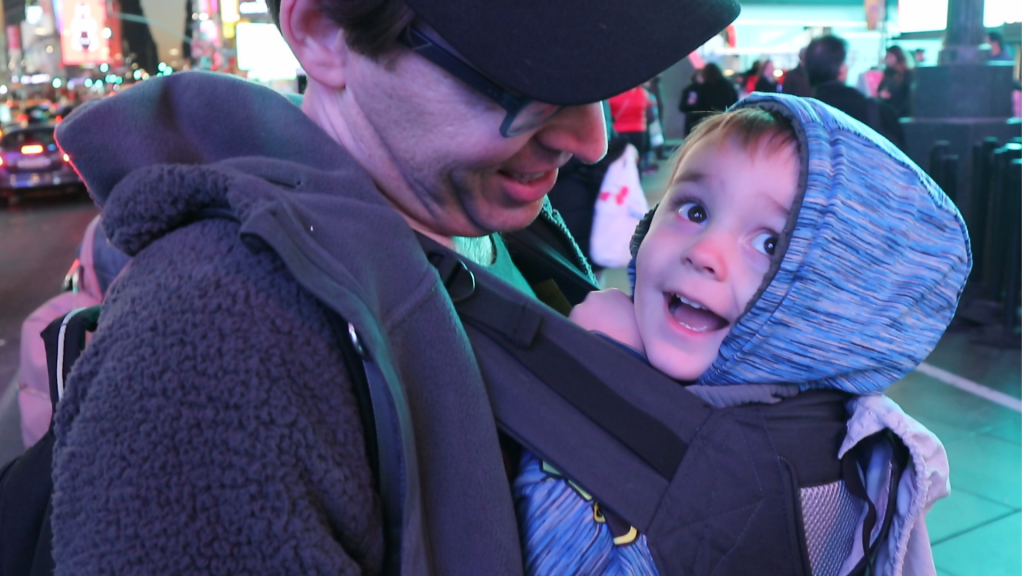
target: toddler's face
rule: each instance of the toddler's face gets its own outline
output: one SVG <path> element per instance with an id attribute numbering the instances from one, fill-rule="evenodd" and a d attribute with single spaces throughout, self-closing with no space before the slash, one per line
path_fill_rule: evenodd
<path id="1" fill-rule="evenodd" d="M 722 140 L 712 136 L 697 142 L 677 169 L 637 255 L 634 302 L 637 325 L 647 355 L 652 365 L 677 380 L 696 380 L 716 359 L 720 345 L 762 283 L 795 199 L 800 173 L 796 151 L 790 144 L 774 150 L 761 144 L 749 151 L 730 138 Z"/>

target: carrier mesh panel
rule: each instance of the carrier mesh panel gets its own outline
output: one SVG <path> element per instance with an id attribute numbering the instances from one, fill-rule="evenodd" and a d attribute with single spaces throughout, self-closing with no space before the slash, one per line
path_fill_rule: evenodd
<path id="1" fill-rule="evenodd" d="M 846 489 L 845 482 L 841 481 L 800 490 L 801 505 L 809 559 L 813 576 L 838 576 L 841 566 L 852 550 L 856 528 L 859 521 L 863 503 Z"/>

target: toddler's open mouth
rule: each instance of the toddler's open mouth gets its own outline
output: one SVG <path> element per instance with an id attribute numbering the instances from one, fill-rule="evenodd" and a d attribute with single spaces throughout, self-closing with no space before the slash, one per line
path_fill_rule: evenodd
<path id="1" fill-rule="evenodd" d="M 686 298 L 678 294 L 672 293 L 666 293 L 667 304 L 670 315 L 683 327 L 698 333 L 716 331 L 729 326 L 729 321 L 708 309 L 698 302 Z"/>

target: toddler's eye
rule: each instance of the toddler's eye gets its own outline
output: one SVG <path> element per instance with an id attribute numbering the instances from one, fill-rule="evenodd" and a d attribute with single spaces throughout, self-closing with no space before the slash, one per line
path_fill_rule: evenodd
<path id="1" fill-rule="evenodd" d="M 678 213 L 690 221 L 696 223 L 701 223 L 707 220 L 707 213 L 704 207 L 694 202 L 686 202 L 679 207 Z"/>
<path id="2" fill-rule="evenodd" d="M 760 252 L 769 256 L 774 256 L 778 242 L 778 236 L 771 233 L 763 233 L 756 237 L 753 242 L 754 247 Z"/>

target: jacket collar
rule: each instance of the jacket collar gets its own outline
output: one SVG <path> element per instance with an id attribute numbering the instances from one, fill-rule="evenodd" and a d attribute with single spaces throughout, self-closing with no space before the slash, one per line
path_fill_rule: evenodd
<path id="1" fill-rule="evenodd" d="M 130 173 L 149 166 L 164 164 L 192 165 L 209 164 L 233 158 L 272 157 L 321 170 L 330 170 L 350 164 L 348 153 L 286 98 L 271 90 L 229 75 L 203 72 L 186 72 L 143 82 L 113 97 L 95 100 L 81 106 L 56 129 L 58 144 L 69 156 L 97 203 L 103 206 L 114 187 Z"/>

